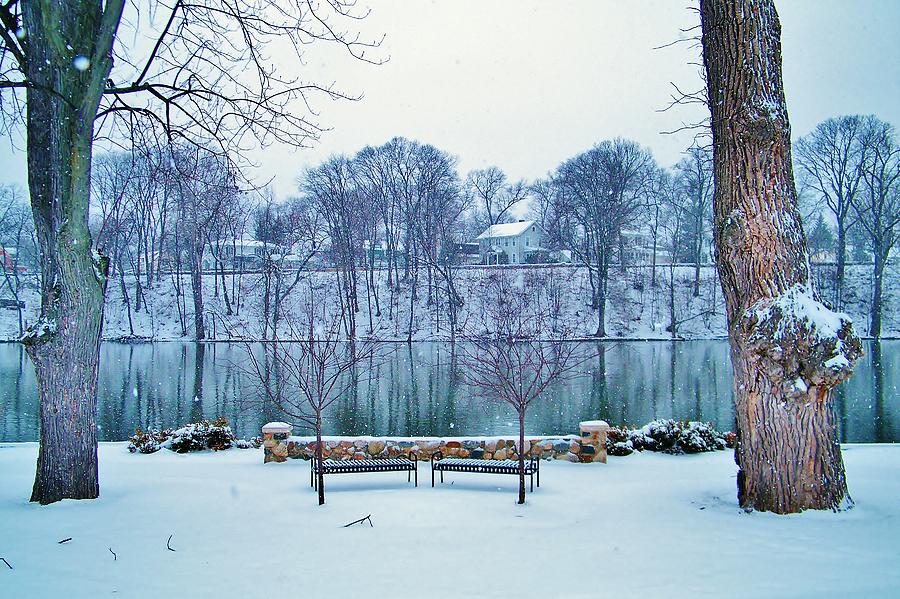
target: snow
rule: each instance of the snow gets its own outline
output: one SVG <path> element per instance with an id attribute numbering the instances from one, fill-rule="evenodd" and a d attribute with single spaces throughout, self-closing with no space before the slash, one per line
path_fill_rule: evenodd
<path id="1" fill-rule="evenodd" d="M 525 280 L 544 274 L 552 277 L 551 283 L 538 289 L 542 302 L 555 302 L 550 296 L 558 293 L 560 325 L 573 331 L 576 336 L 589 338 L 597 328 L 596 313 L 588 304 L 590 289 L 587 270 L 581 267 L 511 267 L 460 267 L 454 270 L 458 291 L 467 301 L 461 310 L 460 321 L 476 325 L 481 316 L 479 292 L 488 277 L 501 270 L 518 274 Z M 607 306 L 607 333 L 612 339 L 668 339 L 668 270 L 662 266 L 657 271 L 657 287 L 650 285 L 650 268 L 632 267 L 624 275 L 614 267 L 610 280 L 610 296 Z M 676 313 L 679 337 L 689 339 L 714 339 L 728 336 L 721 290 L 712 267 L 701 268 L 701 295 L 693 297 L 693 266 L 676 266 Z M 259 274 L 247 273 L 238 276 L 226 275 L 228 287 L 240 287 L 240 311 L 228 317 L 221 293 L 216 297 L 214 275 L 204 275 L 204 305 L 210 316 L 207 320 L 207 336 L 225 340 L 241 338 L 259 338 L 264 305 L 262 298 L 263 283 Z M 159 341 L 188 339 L 194 333 L 189 274 L 180 276 L 185 293 L 187 337 L 183 337 L 179 322 L 173 276 L 167 274 L 151 288 L 143 287 L 146 303 L 141 311 L 131 311 L 135 338 Z M 404 286 L 395 298 L 394 319 L 390 319 L 387 305 L 391 296 L 386 283 L 386 271 L 375 272 L 375 282 L 381 302 L 382 316 L 373 315 L 371 326 L 372 336 L 383 341 L 406 340 L 410 303 L 408 288 Z M 847 267 L 847 283 L 844 295 L 846 312 L 852 317 L 857 334 L 864 335 L 867 331 L 871 283 L 871 265 L 853 265 Z M 449 330 L 444 302 L 427 303 L 427 290 L 423 285 L 414 306 L 412 340 L 449 340 Z M 119 284 L 109 284 L 102 331 L 105 339 L 118 339 L 132 334 Z M 900 262 L 889 264 L 885 277 L 884 338 L 900 337 L 900 313 L 896 299 L 900 293 Z M 20 298 L 27 303 L 23 316 L 29 325 L 39 316 L 40 300 L 33 275 L 23 278 L 24 286 Z M 18 315 L 16 310 L 0 310 L 0 340 L 19 340 Z M 336 301 L 334 271 L 318 271 L 311 274 L 315 285 L 323 287 L 324 294 Z M 366 303 L 364 298 L 357 318 L 357 330 L 367 335 L 370 327 Z M 296 292 L 286 301 L 285 310 L 292 310 L 303 295 Z M 126 282 L 134 295 L 133 277 L 126 276 Z M 361 298 L 366 297 L 365 285 L 360 283 Z M 823 270 L 815 276 L 824 279 L 827 273 Z"/>
<path id="2" fill-rule="evenodd" d="M 283 422 L 277 421 L 275 422 L 270 422 L 266 424 L 262 427 L 262 432 L 278 432 L 284 430 L 291 430 L 293 427 L 293 425 Z"/>
<path id="3" fill-rule="evenodd" d="M 791 335 L 798 327 L 815 331 L 818 339 L 836 339 L 845 322 L 852 321 L 846 313 L 832 311 L 827 306 L 816 300 L 810 287 L 803 284 L 795 284 L 786 291 L 775 298 L 765 298 L 747 310 L 759 321 L 763 322 L 770 319 L 777 310 L 784 315 L 775 334 L 775 339 L 780 339 L 786 335 Z"/>
<path id="4" fill-rule="evenodd" d="M 76 70 L 81 71 L 86 71 L 90 66 L 90 60 L 86 57 L 82 55 L 77 55 L 73 60 L 73 65 Z"/>
<path id="5" fill-rule="evenodd" d="M 181 597 L 189 590 L 212 598 L 295 592 L 303 596 L 539 597 L 659 596 L 670 597 L 888 597 L 900 587 L 896 541 L 900 532 L 900 445 L 848 445 L 843 452 L 856 508 L 846 512 L 809 512 L 788 517 L 740 511 L 735 500 L 735 467 L 729 451 L 678 457 L 646 453 L 597 464 L 573 464 L 557 461 L 542 464 L 541 485 L 523 507 L 515 505 L 516 478 L 445 473 L 445 484 L 430 488 L 427 466 L 420 467 L 420 487 L 415 488 L 399 473 L 333 476 L 326 479 L 327 504 L 320 509 L 308 484 L 308 465 L 300 461 L 263 465 L 261 450 L 190 454 L 130 455 L 122 443 L 100 444 L 101 499 L 93 501 L 66 501 L 42 508 L 29 502 L 37 444 L 0 444 L 0 553 L 15 569 L 0 564 L 0 595 L 7 597 Z M 342 527 L 370 514 L 373 525 Z"/>
<path id="6" fill-rule="evenodd" d="M 520 235 L 530 227 L 536 223 L 531 220 L 527 220 L 517 222 L 496 224 L 490 226 L 475 239 L 487 239 L 501 237 L 508 237 Z"/>

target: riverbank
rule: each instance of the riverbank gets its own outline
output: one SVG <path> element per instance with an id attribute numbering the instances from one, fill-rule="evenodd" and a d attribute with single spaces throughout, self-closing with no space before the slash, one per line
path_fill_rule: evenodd
<path id="1" fill-rule="evenodd" d="M 484 314 L 479 296 L 488 278 L 501 271 L 511 273 L 522 286 L 529 286 L 537 297 L 577 338 L 596 341 L 597 313 L 590 305 L 591 288 L 585 268 L 569 266 L 468 267 L 455 270 L 455 284 L 464 302 L 457 319 L 472 331 L 479 331 Z M 137 304 L 138 287 L 132 278 L 126 277 L 127 301 L 120 281 L 109 283 L 103 333 L 106 340 L 127 340 L 136 342 L 192 340 L 195 336 L 194 311 L 189 275 L 176 277 L 167 274 L 149 288 L 142 284 L 140 310 Z M 359 311 L 355 313 L 357 334 L 388 342 L 449 340 L 451 333 L 443 292 L 434 287 L 429 302 L 429 287 L 423 274 L 416 289 L 416 298 L 411 298 L 409 284 L 389 288 L 385 271 L 376 271 L 371 294 L 362 279 L 359 284 Z M 639 266 L 611 270 L 606 318 L 607 340 L 671 340 L 669 301 L 669 268 L 657 266 L 655 281 L 651 267 Z M 271 285 L 267 286 L 260 273 L 203 276 L 204 334 L 209 341 L 259 340 L 273 335 L 270 327 L 264 336 L 261 323 L 273 314 Z M 701 267 L 699 295 L 694 296 L 694 267 L 680 265 L 674 269 L 676 335 L 678 339 L 697 340 L 724 339 L 727 335 L 723 299 L 713 266 Z M 870 265 L 848 265 L 845 311 L 853 318 L 858 335 L 868 334 L 871 275 Z M 891 263 L 885 276 L 883 338 L 900 338 L 900 319 L 895 308 L 900 291 L 900 263 Z M 297 289 L 305 288 L 309 278 L 322 298 L 338 302 L 334 271 L 301 272 Z M 17 310 L 0 309 L 0 340 L 17 340 L 19 335 Z M 289 316 L 298 311 L 297 299 L 306 295 L 295 292 L 286 297 L 281 308 L 285 315 L 279 322 L 279 338 L 290 338 Z M 25 322 L 35 320 L 40 300 L 33 286 L 20 297 L 26 303 Z M 831 296 L 827 288 L 829 266 L 814 266 L 814 274 L 826 298 Z M 271 292 L 266 308 L 265 289 Z M 288 273 L 291 284 L 295 273 Z"/>
<path id="2" fill-rule="evenodd" d="M 305 596 L 366 596 L 395 595 L 441 597 L 592 597 L 653 594 L 672 597 L 815 597 L 890 596 L 900 585 L 895 541 L 900 532 L 900 445 L 846 445 L 843 452 L 855 508 L 845 513 L 811 512 L 785 517 L 740 511 L 735 500 L 735 468 L 730 451 L 678 457 L 646 453 L 609 460 L 608 464 L 579 464 L 557 461 L 542 465 L 541 485 L 523 507 L 515 505 L 516 478 L 448 474 L 444 485 L 412 487 L 399 473 L 347 475 L 327 479 L 327 504 L 320 509 L 308 484 L 308 465 L 302 462 L 262 465 L 261 449 L 181 455 L 166 451 L 147 456 L 130 455 L 122 442 L 100 444 L 101 499 L 94 501 L 67 501 L 44 507 L 28 503 L 37 444 L 0 444 L 0 553 L 14 569 L 0 563 L 0 587 L 8 596 L 131 597 L 172 596 L 189 588 L 204 596 L 236 597 L 296 591 Z M 343 525 L 371 514 L 373 527 Z"/>

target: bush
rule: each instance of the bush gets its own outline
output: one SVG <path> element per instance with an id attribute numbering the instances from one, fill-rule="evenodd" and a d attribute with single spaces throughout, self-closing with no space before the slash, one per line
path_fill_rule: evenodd
<path id="1" fill-rule="evenodd" d="M 614 427 L 610 429 L 607 439 L 607 451 L 610 455 L 621 456 L 628 455 L 634 451 L 653 451 L 674 454 L 696 453 L 720 450 L 734 446 L 734 434 L 718 432 L 711 424 L 694 421 L 655 420 L 639 429 L 627 429 L 623 427 Z"/>
<path id="2" fill-rule="evenodd" d="M 154 453 L 160 449 L 162 444 L 168 437 L 171 431 L 161 431 L 154 429 L 145 432 L 138 428 L 135 433 L 129 438 L 129 442 L 127 446 L 129 452 L 133 453 L 137 452 L 145 454 Z"/>
<path id="3" fill-rule="evenodd" d="M 634 450 L 633 445 L 629 438 L 627 430 L 621 427 L 611 427 L 608 432 L 607 441 L 607 454 L 615 456 L 626 456 L 631 454 Z"/>
<path id="4" fill-rule="evenodd" d="M 227 421 L 223 416 L 212 422 L 206 421 L 189 424 L 172 432 L 171 438 L 165 444 L 169 449 L 178 453 L 184 453 L 208 449 L 216 451 L 230 448 L 236 439 Z"/>
<path id="5" fill-rule="evenodd" d="M 129 438 L 128 450 L 133 453 L 154 453 L 163 447 L 179 453 L 202 451 L 207 449 L 216 451 L 228 449 L 237 444 L 240 448 L 259 447 L 262 442 L 237 440 L 225 417 L 220 417 L 213 421 L 204 421 L 189 424 L 174 430 L 170 429 L 160 430 L 152 429 L 146 432 L 138 429 L 135 434 Z"/>

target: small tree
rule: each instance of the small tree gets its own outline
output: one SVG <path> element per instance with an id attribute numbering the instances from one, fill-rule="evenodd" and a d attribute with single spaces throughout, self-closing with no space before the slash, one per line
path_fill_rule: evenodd
<path id="1" fill-rule="evenodd" d="M 329 311 L 324 302 L 314 300 L 314 288 L 310 283 L 307 298 L 300 310 L 303 315 L 300 319 L 289 317 L 286 322 L 290 329 L 289 341 L 276 340 L 264 346 L 264 351 L 268 353 L 267 360 L 261 360 L 248 342 L 246 349 L 250 364 L 249 373 L 260 385 L 263 400 L 300 424 L 314 431 L 316 437 L 315 456 L 317 466 L 318 500 L 319 506 L 325 504 L 324 479 L 321 468 L 323 457 L 322 431 L 324 415 L 335 401 L 349 391 L 356 383 L 355 368 L 375 356 L 376 342 L 349 340 L 342 336 L 342 313 Z"/>
<path id="2" fill-rule="evenodd" d="M 483 289 L 481 298 L 484 315 L 483 328 L 477 332 L 469 331 L 460 352 L 462 377 L 478 397 L 491 402 L 499 401 L 512 407 L 517 412 L 519 427 L 518 457 L 519 467 L 519 483 L 518 504 L 525 504 L 525 420 L 529 408 L 540 399 L 551 385 L 567 377 L 583 362 L 578 353 L 578 344 L 571 342 L 571 333 L 565 329 L 551 327 L 550 314 L 535 301 L 532 291 L 541 281 L 531 281 L 523 286 L 516 285 L 504 270 L 490 277 Z"/>

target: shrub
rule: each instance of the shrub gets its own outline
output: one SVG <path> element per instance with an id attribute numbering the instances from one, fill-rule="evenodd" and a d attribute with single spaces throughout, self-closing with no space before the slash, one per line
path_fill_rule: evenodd
<path id="1" fill-rule="evenodd" d="M 173 431 L 170 438 L 165 444 L 167 448 L 178 453 L 184 453 L 209 449 L 217 451 L 230 448 L 236 439 L 227 421 L 223 416 L 212 422 L 205 421 L 189 424 Z"/>
<path id="2" fill-rule="evenodd" d="M 146 432 L 139 429 L 129 439 L 128 450 L 133 453 L 137 452 L 146 454 L 153 453 L 162 448 L 166 448 L 179 453 L 202 451 L 207 449 L 216 451 L 227 449 L 237 444 L 240 448 L 261 447 L 261 441 L 256 438 L 250 441 L 237 440 L 225 417 L 221 417 L 211 422 L 206 420 L 196 423 L 191 423 L 174 430 L 170 429 L 161 430 L 151 429 Z"/>
<path id="3" fill-rule="evenodd" d="M 611 427 L 608 432 L 606 445 L 608 454 L 615 456 L 626 456 L 631 454 L 635 450 L 629 436 L 628 431 L 622 427 Z"/>
<path id="4" fill-rule="evenodd" d="M 614 427 L 610 429 L 607 439 L 607 452 L 611 455 L 621 456 L 628 455 L 634 451 L 653 451 L 674 454 L 696 453 L 720 450 L 734 446 L 734 433 L 720 433 L 711 424 L 694 421 L 661 420 L 652 421 L 639 429 L 627 429 L 623 427 Z"/>
<path id="5" fill-rule="evenodd" d="M 154 453 L 160 449 L 162 444 L 168 437 L 171 431 L 160 431 L 155 429 L 151 429 L 146 432 L 138 428 L 133 436 L 129 437 L 129 442 L 127 446 L 129 452 L 133 453 L 137 452 L 145 454 Z"/>

